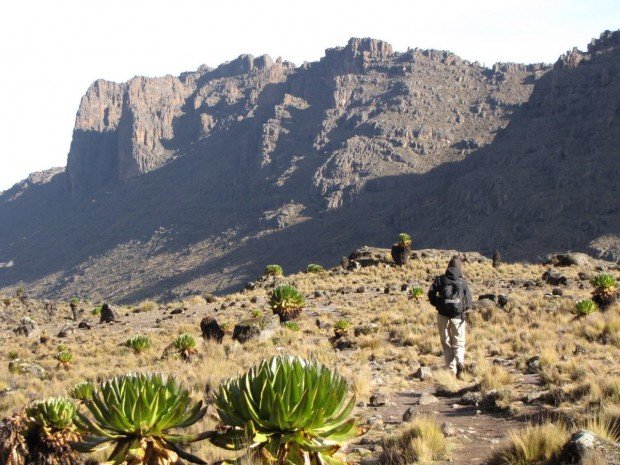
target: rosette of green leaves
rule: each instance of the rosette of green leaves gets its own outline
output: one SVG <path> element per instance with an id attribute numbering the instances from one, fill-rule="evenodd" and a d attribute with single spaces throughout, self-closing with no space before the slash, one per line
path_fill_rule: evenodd
<path id="1" fill-rule="evenodd" d="M 127 463 L 136 464 L 148 464 L 155 463 L 159 465 L 176 464 L 181 458 L 194 463 L 205 464 L 203 460 L 181 449 L 179 445 L 208 438 L 210 433 L 192 434 L 173 433 L 169 430 L 189 427 L 199 421 L 206 414 L 206 408 L 202 408 L 202 402 L 193 403 L 189 391 L 176 382 L 171 376 L 165 379 L 160 374 L 134 374 L 130 373 L 107 381 L 94 391 L 91 399 L 86 401 L 85 405 L 92 414 L 92 418 L 78 412 L 76 423 L 86 435 L 83 442 L 76 447 L 85 452 L 92 452 L 112 445 L 114 447 L 108 459 L 110 464 L 118 465 Z"/>
<path id="2" fill-rule="evenodd" d="M 82 382 L 75 385 L 69 392 L 70 397 L 79 401 L 86 401 L 92 399 L 93 393 L 95 389 L 94 383 L 88 381 L 86 382 Z"/>
<path id="3" fill-rule="evenodd" d="M 594 287 L 602 289 L 610 289 L 616 287 L 616 278 L 612 275 L 608 273 L 600 273 L 591 280 L 591 283 Z"/>
<path id="4" fill-rule="evenodd" d="M 578 316 L 585 316 L 589 314 L 594 313 L 597 309 L 596 304 L 590 299 L 583 299 L 576 302 L 573 308 L 572 313 Z"/>
<path id="5" fill-rule="evenodd" d="M 411 238 L 409 234 L 405 233 L 400 233 L 398 236 L 398 243 L 402 246 L 406 246 L 411 245 Z"/>
<path id="6" fill-rule="evenodd" d="M 419 300 L 424 294 L 424 289 L 420 286 L 413 286 L 412 288 L 411 286 L 409 293 L 410 297 L 416 300 Z"/>
<path id="7" fill-rule="evenodd" d="M 309 264 L 307 267 L 306 272 L 309 273 L 320 273 L 324 271 L 324 267 L 318 264 Z"/>
<path id="8" fill-rule="evenodd" d="M 284 284 L 277 287 L 272 291 L 269 297 L 269 304 L 275 314 L 279 316 L 282 321 L 287 321 L 296 318 L 301 312 L 305 303 L 304 295 L 293 286 L 288 284 Z"/>
<path id="9" fill-rule="evenodd" d="M 279 276 L 283 275 L 283 269 L 280 265 L 274 264 L 269 264 L 271 265 L 267 265 L 264 271 L 264 274 L 268 276 Z"/>
<path id="10" fill-rule="evenodd" d="M 349 398 L 347 383 L 340 375 L 317 362 L 309 362 L 301 358 L 289 356 L 278 356 L 252 367 L 245 375 L 222 382 L 216 395 L 215 402 L 220 417 L 228 430 L 214 436 L 211 440 L 215 445 L 231 450 L 248 448 L 268 463 L 275 461 L 279 463 L 300 465 L 305 464 L 344 463 L 334 455 L 346 441 L 363 433 L 355 420 L 349 417 L 355 403 L 355 396 Z"/>
<path id="11" fill-rule="evenodd" d="M 73 400 L 65 397 L 53 397 L 45 400 L 33 402 L 30 406 L 26 408 L 26 415 L 31 421 L 44 428 L 53 428 L 57 430 L 67 429 L 72 427 L 76 416 L 76 406 Z"/>
<path id="12" fill-rule="evenodd" d="M 137 353 L 141 353 L 151 347 L 151 341 L 149 337 L 144 335 L 138 335 L 133 337 L 132 337 L 126 341 L 126 345 Z"/>

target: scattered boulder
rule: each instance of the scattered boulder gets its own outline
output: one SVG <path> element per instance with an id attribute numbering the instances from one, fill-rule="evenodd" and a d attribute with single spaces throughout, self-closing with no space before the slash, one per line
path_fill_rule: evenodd
<path id="1" fill-rule="evenodd" d="M 79 330 L 80 329 L 84 329 L 89 330 L 92 328 L 91 324 L 87 321 L 86 320 L 82 320 L 78 325 Z"/>
<path id="2" fill-rule="evenodd" d="M 447 422 L 443 422 L 441 426 L 441 430 L 445 437 L 453 437 L 457 435 L 457 430 L 455 426 L 451 423 Z"/>
<path id="3" fill-rule="evenodd" d="M 238 323 L 233 330 L 233 339 L 241 343 L 245 343 L 251 340 L 263 340 L 271 337 L 280 326 L 280 320 L 278 316 L 273 314 L 269 314 L 261 317 L 251 319 Z"/>
<path id="4" fill-rule="evenodd" d="M 430 367 L 426 367 L 420 366 L 414 375 L 414 377 L 418 379 L 423 381 L 431 378 L 432 376 L 432 372 Z"/>
<path id="5" fill-rule="evenodd" d="M 430 405 L 439 403 L 439 399 L 435 396 L 427 392 L 423 392 L 425 393 L 422 393 L 417 402 L 420 406 Z"/>
<path id="6" fill-rule="evenodd" d="M 38 323 L 33 319 L 25 315 L 20 321 L 19 325 L 13 330 L 16 334 L 25 336 L 29 338 L 35 338 L 39 336 L 41 332 Z"/>
<path id="7" fill-rule="evenodd" d="M 526 361 L 526 373 L 531 374 L 535 374 L 539 373 L 541 366 L 541 355 L 537 354 L 530 358 Z"/>
<path id="8" fill-rule="evenodd" d="M 412 407 L 408 407 L 406 411 L 404 412 L 402 416 L 402 420 L 403 422 L 407 422 L 411 420 L 413 417 L 413 412 L 411 408 Z"/>
<path id="9" fill-rule="evenodd" d="M 549 269 L 549 270 L 545 271 L 542 276 L 542 280 L 548 284 L 553 286 L 564 285 L 568 285 L 568 278 L 561 274 Z"/>
<path id="10" fill-rule="evenodd" d="M 563 290 L 557 287 L 552 289 L 552 295 L 557 296 L 563 296 Z"/>
<path id="11" fill-rule="evenodd" d="M 100 323 L 109 323 L 113 322 L 118 321 L 120 313 L 117 308 L 107 303 L 103 303 L 100 315 Z"/>
<path id="12" fill-rule="evenodd" d="M 9 372 L 24 375 L 31 375 L 43 380 L 50 378 L 47 370 L 40 365 L 36 363 L 32 362 L 28 362 L 24 360 L 16 359 L 9 362 Z"/>
<path id="13" fill-rule="evenodd" d="M 219 343 L 221 343 L 225 333 L 221 328 L 215 318 L 209 316 L 205 316 L 201 321 L 200 325 L 202 336 L 205 340 L 213 340 Z"/>
<path id="14" fill-rule="evenodd" d="M 377 324 L 373 323 L 362 325 L 356 327 L 354 330 L 354 335 L 357 337 L 361 335 L 369 335 L 378 333 L 379 328 Z"/>
<path id="15" fill-rule="evenodd" d="M 65 338 L 67 337 L 74 332 L 75 332 L 75 326 L 71 323 L 66 323 L 59 332 L 57 336 L 57 337 L 61 338 Z"/>
<path id="16" fill-rule="evenodd" d="M 465 405 L 479 406 L 483 399 L 483 395 L 479 392 L 475 391 L 470 391 L 463 394 L 459 402 L 460 404 Z"/>
<path id="17" fill-rule="evenodd" d="M 479 295 L 478 300 L 489 300 L 495 302 L 497 302 L 497 295 L 492 293 L 488 293 L 490 294 L 483 294 Z"/>
<path id="18" fill-rule="evenodd" d="M 568 253 L 564 254 L 557 254 L 548 256 L 543 264 L 547 265 L 551 265 L 559 267 L 580 266 L 585 266 L 589 265 L 592 261 L 591 257 L 586 254 L 580 253 Z"/>
<path id="19" fill-rule="evenodd" d="M 347 269 L 351 269 L 351 262 L 355 262 L 361 267 L 376 266 L 380 264 L 387 264 L 386 255 L 386 250 L 384 249 L 365 246 L 350 254 L 348 258 L 349 262 Z"/>
<path id="20" fill-rule="evenodd" d="M 596 463 L 599 464 L 620 464 L 620 444 L 611 442 L 600 437 L 588 430 L 580 430 L 574 434 L 562 450 L 558 459 L 558 463 L 562 465 L 583 465 Z"/>
<path id="21" fill-rule="evenodd" d="M 345 336 L 341 337 L 337 337 L 333 336 L 335 337 L 330 338 L 330 341 L 335 350 L 341 351 L 348 350 L 352 350 L 357 348 L 357 343 L 349 338 Z"/>
<path id="22" fill-rule="evenodd" d="M 384 393 L 378 392 L 374 392 L 370 397 L 369 402 L 369 406 L 373 407 L 377 407 L 385 405 L 387 402 L 387 398 Z"/>
<path id="23" fill-rule="evenodd" d="M 172 315 L 176 315 L 181 314 L 185 311 L 185 308 L 183 307 L 178 307 L 170 311 L 171 316 Z"/>
<path id="24" fill-rule="evenodd" d="M 366 290 L 365 286 L 361 285 L 356 288 L 356 293 L 364 293 Z"/>
<path id="25" fill-rule="evenodd" d="M 497 297 L 497 302 L 500 307 L 500 308 L 504 308 L 509 302 L 509 298 L 506 295 L 500 294 Z"/>

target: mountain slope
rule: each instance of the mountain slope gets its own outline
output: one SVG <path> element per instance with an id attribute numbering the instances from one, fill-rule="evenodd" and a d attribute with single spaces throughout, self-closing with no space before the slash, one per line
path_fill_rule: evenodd
<path id="1" fill-rule="evenodd" d="M 446 52 L 416 49 L 396 54 L 386 42 L 353 38 L 346 47 L 327 50 L 323 60 L 298 67 L 279 59 L 245 56 L 214 69 L 206 67 L 177 77 L 135 78 L 124 84 L 96 81 L 80 104 L 66 171 L 27 186 L 16 187 L 0 195 L 0 263 L 13 263 L 0 269 L 0 287 L 24 281 L 32 292 L 47 296 L 86 295 L 127 300 L 192 290 L 227 290 L 258 274 L 267 261 L 294 267 L 309 261 L 331 265 L 339 259 L 339 252 L 366 242 L 386 243 L 401 230 L 413 232 L 415 245 L 478 250 L 487 253 L 498 246 L 506 258 L 532 258 L 555 249 L 587 250 L 591 241 L 620 232 L 617 178 L 618 173 L 620 33 L 605 33 L 583 53 L 574 50 L 561 58 L 553 69 L 542 65 L 497 64 L 490 70 Z"/>

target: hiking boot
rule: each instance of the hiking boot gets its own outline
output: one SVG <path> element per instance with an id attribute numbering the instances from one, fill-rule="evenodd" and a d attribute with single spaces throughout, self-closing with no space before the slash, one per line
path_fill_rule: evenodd
<path id="1" fill-rule="evenodd" d="M 462 363 L 457 363 L 456 370 L 456 377 L 458 380 L 462 380 L 463 378 L 464 367 Z"/>

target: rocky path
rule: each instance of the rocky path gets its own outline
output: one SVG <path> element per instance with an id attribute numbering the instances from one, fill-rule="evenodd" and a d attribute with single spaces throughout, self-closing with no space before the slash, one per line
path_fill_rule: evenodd
<path id="1" fill-rule="evenodd" d="M 526 407 L 521 415 L 511 416 L 504 413 L 495 413 L 482 410 L 475 406 L 459 404 L 460 397 L 446 397 L 434 396 L 432 387 L 423 389 L 397 393 L 391 396 L 384 405 L 377 407 L 367 407 L 370 411 L 372 427 L 368 434 L 352 447 L 352 451 L 359 455 L 361 465 L 371 465 L 379 462 L 381 438 L 392 433 L 396 434 L 403 421 L 403 414 L 409 410 L 413 416 L 430 415 L 434 417 L 449 438 L 451 449 L 450 459 L 444 463 L 469 465 L 487 463 L 494 449 L 503 442 L 509 430 L 520 427 L 537 414 L 537 409 Z M 423 399 L 421 403 L 430 402 L 426 405 L 420 405 L 421 395 Z"/>

